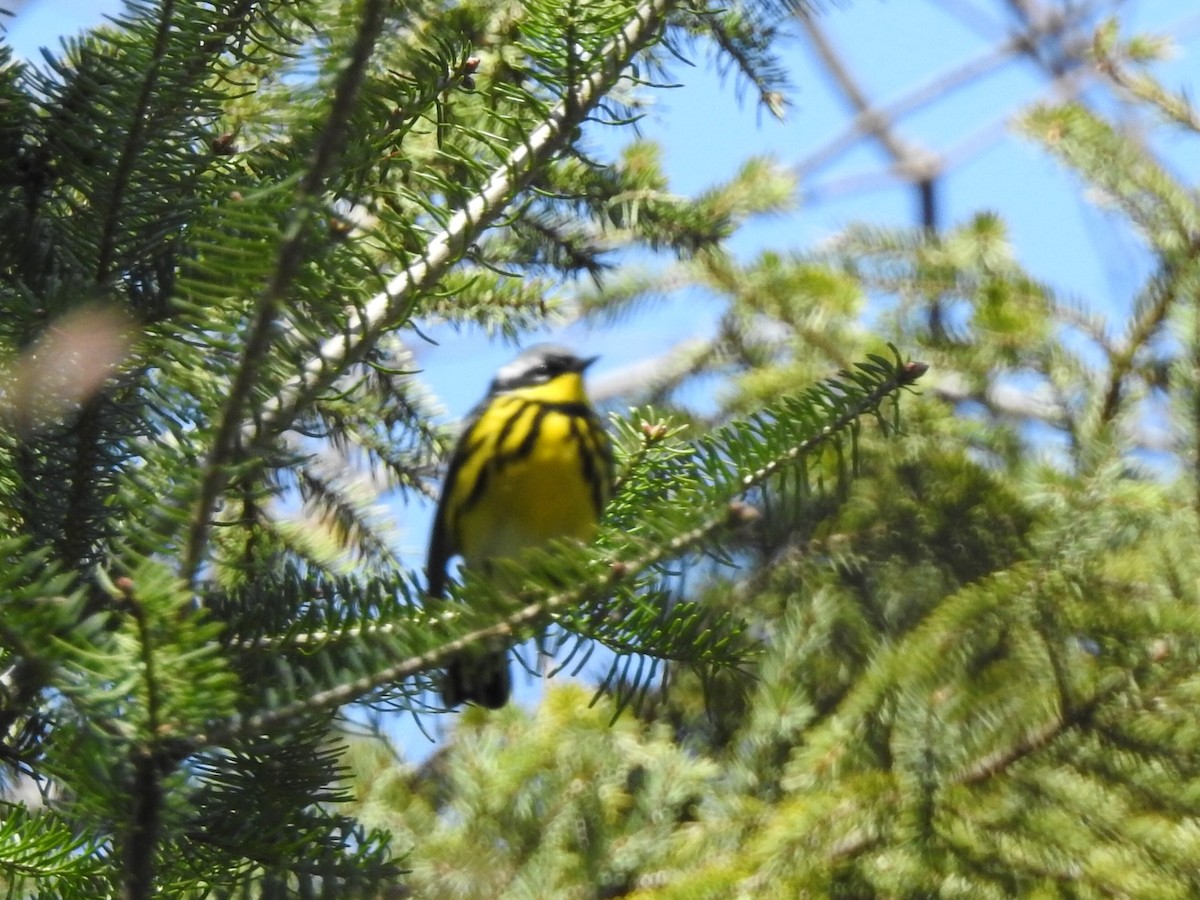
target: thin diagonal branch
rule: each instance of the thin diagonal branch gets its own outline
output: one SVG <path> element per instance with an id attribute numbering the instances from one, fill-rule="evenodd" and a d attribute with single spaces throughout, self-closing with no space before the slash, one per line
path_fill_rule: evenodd
<path id="1" fill-rule="evenodd" d="M 375 45 L 382 32 L 387 4 L 386 0 L 367 0 L 348 62 L 337 82 L 329 114 L 315 148 L 311 164 L 297 191 L 296 212 L 284 236 L 271 278 L 263 291 L 256 316 L 246 337 L 245 347 L 200 484 L 200 489 L 183 555 L 181 575 L 189 584 L 193 581 L 201 563 L 210 530 L 213 508 L 227 478 L 227 468 L 237 454 L 238 437 L 245 427 L 245 408 L 269 349 L 276 336 L 275 329 L 281 303 L 307 252 L 314 212 L 312 200 L 319 195 L 343 147 L 347 125 Z"/>
<path id="2" fill-rule="evenodd" d="M 806 199 L 875 189 L 889 185 L 896 173 L 907 182 L 920 182 L 950 171 L 991 143 L 1007 128 L 1008 113 L 961 141 L 957 149 L 934 155 L 903 140 L 896 132 L 897 122 L 1010 63 L 1016 57 L 1025 56 L 1052 75 L 1051 93 L 1075 97 L 1091 77 L 1091 72 L 1081 64 L 1087 43 L 1075 33 L 1096 13 L 1091 5 L 1072 9 L 1041 11 L 1024 22 L 1021 28 L 980 56 L 931 79 L 890 104 L 873 105 L 829 39 L 808 16 L 799 17 L 814 48 L 836 84 L 856 113 L 842 132 L 797 163 L 793 170 L 804 180 L 837 159 L 866 136 L 877 139 L 894 162 L 893 174 L 873 173 L 852 176 L 809 192 Z M 1073 62 L 1053 69 L 1038 50 L 1050 39 L 1059 47 L 1058 59 Z M 990 38 L 999 25 L 985 26 L 978 20 L 971 25 Z M 976 9 L 955 10 L 951 13 L 979 13 Z"/>
<path id="3" fill-rule="evenodd" d="M 151 64 L 143 80 L 130 120 L 130 127 L 115 168 L 110 198 L 103 223 L 95 276 L 97 283 L 102 284 L 111 276 L 118 233 L 122 224 L 120 214 L 123 208 L 123 200 L 133 174 L 136 160 L 144 150 L 144 136 L 147 129 L 148 112 L 158 84 L 163 62 L 167 55 L 172 30 L 175 26 L 175 3 L 169 0 L 163 4 L 151 57 Z"/>
<path id="4" fill-rule="evenodd" d="M 260 733 L 290 719 L 322 709 L 335 709 L 382 687 L 437 667 L 472 647 L 492 640 L 510 638 L 514 630 L 546 622 L 558 611 L 579 608 L 595 598 L 611 595 L 619 584 L 660 563 L 673 558 L 701 544 L 720 531 L 752 520 L 754 513 L 739 499 L 798 461 L 831 442 L 863 416 L 880 407 L 886 398 L 914 384 L 928 369 L 922 362 L 897 363 L 889 375 L 827 422 L 819 431 L 737 479 L 730 486 L 728 502 L 719 505 L 693 528 L 649 548 L 632 559 L 614 561 L 600 582 L 586 583 L 526 605 L 493 625 L 486 626 L 424 653 L 318 693 L 244 719 L 215 724 L 208 733 L 195 735 L 189 743 L 193 746 L 222 744 L 237 736 Z M 343 632 L 343 636 L 360 637 L 366 634 L 385 634 L 395 628 L 387 623 Z M 309 635 L 307 640 L 321 640 L 319 635 Z"/>
<path id="5" fill-rule="evenodd" d="M 648 0 L 637 9 L 627 26 L 593 61 L 584 60 L 579 68 L 594 72 L 579 83 L 551 111 L 545 122 L 535 129 L 430 242 L 420 259 L 392 278 L 385 289 L 352 314 L 344 332 L 326 342 L 298 376 L 283 386 L 278 396 L 264 406 L 255 422 L 246 424 L 244 434 L 249 446 L 261 445 L 289 428 L 300 410 L 329 388 L 350 365 L 362 359 L 386 331 L 399 325 L 408 314 L 415 297 L 434 284 L 504 210 L 508 202 L 530 182 L 542 165 L 570 140 L 572 134 L 619 79 L 636 54 L 654 39 L 673 0 Z"/>
<path id="6" fill-rule="evenodd" d="M 1139 357 L 1165 324 L 1169 314 L 1179 301 L 1178 284 L 1194 283 L 1200 264 L 1198 260 L 1185 260 L 1179 271 L 1170 272 L 1170 266 L 1159 276 L 1149 280 L 1144 298 L 1131 323 L 1129 331 L 1122 345 L 1110 354 L 1108 381 L 1099 415 L 1100 424 L 1107 424 L 1116 419 L 1129 388 L 1128 379 Z"/>
<path id="7" fill-rule="evenodd" d="M 1015 743 L 998 749 L 976 760 L 955 775 L 952 780 L 954 784 L 973 785 L 986 781 L 1006 771 L 1012 766 L 1047 747 L 1056 739 L 1072 729 L 1087 726 L 1103 704 L 1128 686 L 1127 678 L 1123 675 L 1106 682 L 1089 698 L 1067 709 L 1026 733 Z"/>
<path id="8" fill-rule="evenodd" d="M 799 15 L 799 20 L 812 46 L 836 85 L 859 116 L 862 130 L 874 136 L 902 172 L 911 180 L 918 181 L 935 178 L 941 174 L 942 166 L 937 156 L 902 139 L 894 130 L 892 120 L 871 104 L 865 93 L 841 59 L 829 38 L 819 26 L 812 15 Z"/>
<path id="9" fill-rule="evenodd" d="M 504 163 L 428 245 L 422 257 L 392 279 L 384 290 L 351 314 L 345 331 L 325 343 L 302 371 L 251 417 L 245 414 L 246 402 L 271 343 L 279 338 L 277 323 L 280 304 L 303 256 L 312 212 L 306 202 L 318 193 L 340 149 L 346 122 L 382 21 L 383 0 L 368 5 L 350 62 L 340 80 L 331 115 L 299 192 L 299 208 L 282 246 L 274 275 L 260 303 L 204 475 L 183 557 L 182 576 L 191 583 L 199 569 L 211 526 L 211 512 L 224 485 L 229 464 L 263 446 L 290 427 L 297 414 L 334 383 L 348 367 L 364 358 L 381 336 L 406 318 L 417 295 L 435 283 L 460 257 L 463 251 L 502 213 L 511 199 L 530 182 L 542 164 L 570 140 L 574 131 L 618 80 L 634 56 L 654 39 L 671 4 L 670 0 L 649 0 L 637 9 L 626 28 L 585 69 L 593 73 L 568 89 L 567 95 Z"/>

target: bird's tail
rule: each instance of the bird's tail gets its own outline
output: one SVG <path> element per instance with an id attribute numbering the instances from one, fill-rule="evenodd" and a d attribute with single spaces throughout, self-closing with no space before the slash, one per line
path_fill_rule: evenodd
<path id="1" fill-rule="evenodd" d="M 474 703 L 485 708 L 498 709 L 506 705 L 511 693 L 511 679 L 506 649 L 482 653 L 465 654 L 454 659 L 448 664 L 441 688 L 441 696 L 446 707 L 452 709 L 464 703 Z"/>

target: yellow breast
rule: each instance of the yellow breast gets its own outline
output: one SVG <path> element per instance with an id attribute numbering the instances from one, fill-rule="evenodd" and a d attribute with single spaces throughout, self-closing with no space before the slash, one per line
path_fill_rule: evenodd
<path id="1" fill-rule="evenodd" d="M 511 556 L 521 550 L 558 538 L 591 539 L 597 524 L 596 504 L 585 453 L 591 452 L 581 433 L 587 425 L 576 416 L 557 411 L 538 399 L 517 393 L 495 400 L 477 432 L 492 445 L 485 455 L 480 493 L 458 521 L 459 548 L 469 565 L 491 558 Z"/>

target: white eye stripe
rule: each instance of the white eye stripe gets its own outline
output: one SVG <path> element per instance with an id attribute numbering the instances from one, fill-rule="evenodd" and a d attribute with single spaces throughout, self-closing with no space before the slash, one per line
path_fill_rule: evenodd
<path id="1" fill-rule="evenodd" d="M 491 392 L 499 392 L 548 382 L 563 374 L 582 371 L 591 360 L 584 361 L 565 348 L 554 345 L 539 345 L 526 351 L 516 358 L 498 369 L 491 386 Z"/>

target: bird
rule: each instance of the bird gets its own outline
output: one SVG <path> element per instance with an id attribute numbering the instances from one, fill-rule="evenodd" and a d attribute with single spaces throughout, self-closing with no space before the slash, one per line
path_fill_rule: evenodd
<path id="1" fill-rule="evenodd" d="M 450 559 L 460 555 L 468 568 L 487 573 L 490 561 L 508 558 L 556 539 L 571 538 L 584 542 L 592 540 L 614 484 L 614 461 L 610 438 L 586 393 L 583 374 L 598 357 L 582 358 L 563 346 L 538 343 L 498 369 L 483 399 L 470 413 L 453 452 L 441 490 L 430 537 L 426 569 L 429 596 L 444 598 Z M 448 710 L 469 702 L 493 710 L 506 705 L 512 689 L 506 648 L 466 651 L 449 661 L 441 686 L 441 697 Z"/>

